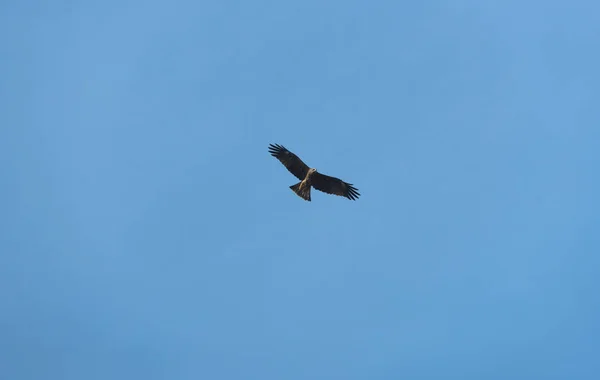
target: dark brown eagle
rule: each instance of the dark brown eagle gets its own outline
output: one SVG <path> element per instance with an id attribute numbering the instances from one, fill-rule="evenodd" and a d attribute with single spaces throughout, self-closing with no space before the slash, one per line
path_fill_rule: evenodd
<path id="1" fill-rule="evenodd" d="M 351 184 L 345 182 L 337 178 L 318 173 L 316 169 L 310 168 L 296 155 L 279 144 L 269 144 L 269 153 L 280 161 L 292 174 L 302 181 L 290 187 L 296 194 L 307 201 L 311 201 L 311 186 L 320 191 L 327 193 L 345 197 L 351 200 L 356 200 L 360 195 L 357 189 Z"/>

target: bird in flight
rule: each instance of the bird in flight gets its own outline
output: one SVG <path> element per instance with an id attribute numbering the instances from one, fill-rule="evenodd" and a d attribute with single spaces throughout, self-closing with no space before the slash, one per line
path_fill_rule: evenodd
<path id="1" fill-rule="evenodd" d="M 351 200 L 356 200 L 360 195 L 357 188 L 350 184 L 345 182 L 340 179 L 319 173 L 315 168 L 311 168 L 304 163 L 298 156 L 288 150 L 284 146 L 277 144 L 269 144 L 269 153 L 280 161 L 287 169 L 291 173 L 301 181 L 289 187 L 299 196 L 306 201 L 311 201 L 311 186 L 318 190 L 326 193 L 345 197 Z"/>

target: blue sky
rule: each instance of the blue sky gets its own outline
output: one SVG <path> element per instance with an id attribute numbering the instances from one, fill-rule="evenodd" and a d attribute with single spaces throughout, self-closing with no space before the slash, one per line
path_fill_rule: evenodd
<path id="1" fill-rule="evenodd" d="M 8 0 L 0 4 L 0 155 L 2 174 L 0 228 L 0 378 L 7 379 L 535 379 L 597 379 L 600 372 L 599 220 L 600 62 L 600 3 L 593 1 L 437 1 L 417 2 L 301 1 L 188 1 L 20 2 Z M 296 179 L 266 151 L 269 143 L 283 144 L 321 172 L 355 183 L 363 196 L 356 202 L 316 192 L 310 204 L 289 191 Z"/>

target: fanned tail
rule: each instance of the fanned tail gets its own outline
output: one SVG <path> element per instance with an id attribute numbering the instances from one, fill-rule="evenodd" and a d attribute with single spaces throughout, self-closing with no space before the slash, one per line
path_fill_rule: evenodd
<path id="1" fill-rule="evenodd" d="M 297 183 L 297 184 L 290 186 L 290 189 L 296 193 L 296 194 L 302 198 L 307 201 L 311 201 L 311 187 L 309 186 L 303 186 L 302 188 L 302 182 Z"/>

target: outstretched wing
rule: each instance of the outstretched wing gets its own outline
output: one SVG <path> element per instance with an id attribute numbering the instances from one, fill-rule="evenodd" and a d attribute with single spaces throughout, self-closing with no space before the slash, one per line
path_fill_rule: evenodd
<path id="1" fill-rule="evenodd" d="M 356 200 L 360 195 L 357 189 L 351 184 L 345 182 L 337 178 L 329 176 L 316 172 L 311 177 L 312 186 L 316 189 L 323 192 L 336 195 L 345 197 L 351 200 Z"/>
<path id="2" fill-rule="evenodd" d="M 284 147 L 278 144 L 269 144 L 269 153 L 276 158 L 295 176 L 300 180 L 304 180 L 310 168 L 296 155 L 288 150 Z"/>

